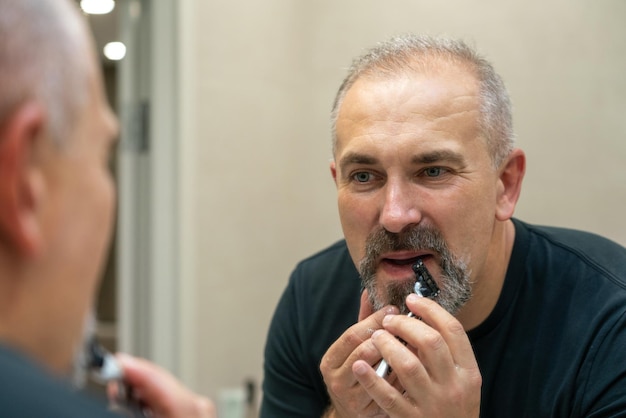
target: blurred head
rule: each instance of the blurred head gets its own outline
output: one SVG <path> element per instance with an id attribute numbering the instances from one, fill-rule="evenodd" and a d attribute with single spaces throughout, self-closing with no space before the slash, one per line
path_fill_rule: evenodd
<path id="1" fill-rule="evenodd" d="M 468 301 L 495 263 L 502 264 L 502 259 L 493 260 L 498 248 L 503 246 L 502 228 L 512 215 L 519 193 L 524 167 L 523 152 L 514 149 L 509 98 L 501 80 L 490 64 L 461 41 L 410 36 L 392 39 L 374 48 L 355 60 L 337 94 L 332 113 L 334 160 L 331 164 L 331 172 L 337 186 L 340 219 L 350 254 L 361 275 L 374 309 L 390 303 L 402 306 L 406 294 L 412 290 L 415 277 L 410 267 L 420 257 L 441 287 L 440 304 L 454 314 Z"/>
<path id="2" fill-rule="evenodd" d="M 70 366 L 74 348 L 81 341 L 84 324 L 93 307 L 93 302 L 111 233 L 115 199 L 113 183 L 108 169 L 109 153 L 117 135 L 117 124 L 105 99 L 101 76 L 91 37 L 83 19 L 70 0 L 0 0 L 0 201 L 0 282 L 3 308 L 0 312 L 0 339 L 29 353 L 56 371 L 64 371 Z"/>
<path id="3" fill-rule="evenodd" d="M 76 52 L 85 48 L 87 41 L 84 25 L 75 15 L 75 11 L 67 12 L 72 6 L 69 2 L 30 0 L 19 1 L 1 0 L 0 5 L 2 12 L 0 19 L 0 50 L 2 54 L 0 78 L 0 120 L 5 120 L 19 105 L 31 100 L 36 100 L 45 106 L 47 114 L 47 125 L 53 140 L 61 142 L 67 138 L 79 115 L 79 110 L 87 100 L 87 74 L 85 70 L 84 55 Z"/>

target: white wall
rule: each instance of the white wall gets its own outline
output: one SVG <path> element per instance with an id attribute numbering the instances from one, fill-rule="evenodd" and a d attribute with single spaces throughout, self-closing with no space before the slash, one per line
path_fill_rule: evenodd
<path id="1" fill-rule="evenodd" d="M 626 245 L 626 228 L 622 220 L 626 207 L 626 117 L 626 3 L 622 0 L 483 1 L 335 0 L 194 1 L 182 2 L 183 63 L 193 68 L 185 68 L 181 105 L 191 113 L 184 119 L 182 131 L 187 135 L 183 178 L 194 186 L 181 205 L 186 240 L 183 271 L 193 274 L 197 286 L 188 295 L 197 322 L 191 326 L 185 361 L 187 378 L 196 389 L 215 397 L 220 388 L 239 385 L 249 375 L 261 381 L 263 348 L 267 327 L 276 302 L 296 261 L 342 236 L 336 214 L 334 188 L 328 169 L 329 154 L 328 113 L 335 92 L 351 59 L 365 48 L 391 35 L 409 31 L 462 37 L 477 46 L 496 66 L 511 91 L 519 143 L 528 153 L 528 174 L 516 216 L 537 223 L 565 225 L 597 231 Z"/>

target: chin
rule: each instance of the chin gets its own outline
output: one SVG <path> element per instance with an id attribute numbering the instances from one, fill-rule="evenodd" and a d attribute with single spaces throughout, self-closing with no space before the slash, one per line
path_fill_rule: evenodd
<path id="1" fill-rule="evenodd" d="M 375 291 L 370 293 L 370 302 L 374 309 L 374 310 L 378 310 L 388 305 L 393 305 L 399 308 L 402 313 L 408 313 L 405 303 L 406 298 L 409 294 L 414 292 L 415 281 L 414 278 L 408 278 L 401 280 L 394 280 L 377 287 Z"/>

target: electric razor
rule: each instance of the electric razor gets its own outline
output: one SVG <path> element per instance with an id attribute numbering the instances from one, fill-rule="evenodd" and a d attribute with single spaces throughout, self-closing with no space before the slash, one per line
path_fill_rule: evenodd
<path id="1" fill-rule="evenodd" d="M 412 268 L 415 275 L 414 293 L 421 297 L 425 297 L 433 299 L 439 294 L 440 290 L 424 264 L 421 258 L 418 258 Z M 390 368 L 385 359 L 382 359 L 376 370 L 376 374 L 381 377 L 387 376 L 390 372 Z M 415 317 L 414 313 L 410 312 L 406 315 L 409 317 Z"/>

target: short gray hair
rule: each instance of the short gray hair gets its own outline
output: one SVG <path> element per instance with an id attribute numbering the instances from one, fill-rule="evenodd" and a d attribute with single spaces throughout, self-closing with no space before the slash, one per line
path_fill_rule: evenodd
<path id="1" fill-rule="evenodd" d="M 85 55 L 80 53 L 85 47 L 87 41 L 84 24 L 79 16 L 75 5 L 66 0 L 0 0 L 0 123 L 4 122 L 19 106 L 32 99 L 42 103 L 47 113 L 49 133 L 56 142 L 61 143 L 70 132 L 76 122 L 78 111 L 85 102 L 87 95 L 87 75 L 85 69 Z"/>
<path id="2" fill-rule="evenodd" d="M 504 83 L 491 64 L 463 41 L 409 34 L 393 38 L 376 46 L 354 60 L 336 95 L 331 114 L 331 126 L 333 142 L 333 155 L 337 145 L 336 127 L 339 110 L 348 91 L 360 76 L 371 75 L 386 77 L 426 70 L 441 60 L 466 66 L 476 76 L 480 87 L 480 126 L 482 134 L 485 138 L 491 155 L 493 165 L 498 168 L 514 147 L 514 135 L 512 123 L 512 113 L 510 99 Z"/>

